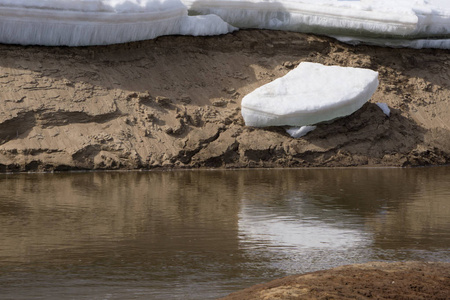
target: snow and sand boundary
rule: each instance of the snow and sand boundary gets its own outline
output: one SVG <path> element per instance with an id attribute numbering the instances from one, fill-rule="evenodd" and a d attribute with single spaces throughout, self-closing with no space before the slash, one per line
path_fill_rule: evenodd
<path id="1" fill-rule="evenodd" d="M 450 32 L 448 3 L 440 0 L 396 1 L 394 8 L 388 0 L 337 1 L 333 0 L 270 1 L 224 1 L 136 0 L 30 1 L 0 0 L 0 40 L 15 44 L 76 45 L 114 44 L 143 39 L 147 41 L 98 47 L 26 47 L 0 44 L 0 65 L 2 89 L 0 95 L 0 171 L 43 171 L 89 169 L 131 169 L 217 167 L 403 166 L 449 164 L 450 128 L 448 121 L 450 69 L 448 50 L 427 49 L 419 50 L 346 45 L 331 39 L 297 32 L 344 33 L 373 40 L 396 40 L 420 42 L 421 37 L 446 37 Z M 269 127 L 262 129 L 245 126 L 244 119 L 250 108 L 254 118 L 261 107 L 248 99 L 265 84 L 269 87 L 296 72 L 295 67 L 322 65 L 314 82 L 322 79 L 313 93 L 317 99 L 330 94 L 343 96 L 338 106 L 344 110 L 336 115 L 327 113 L 328 108 L 335 112 L 336 104 L 322 104 L 323 119 L 313 108 L 313 118 L 300 124 L 266 122 L 272 111 L 266 111 L 263 124 L 248 124 L 252 126 L 294 125 L 315 125 L 302 128 Z M 346 84 L 359 82 L 364 76 L 355 75 L 358 69 L 372 75 L 350 95 Z M 345 77 L 332 73 L 333 68 L 351 69 L 353 75 Z M 293 94 L 299 94 L 294 83 L 277 85 L 277 91 L 293 87 Z M 307 70 L 305 74 L 293 81 L 307 81 L 313 70 Z M 283 99 L 269 95 L 265 98 L 274 98 L 274 112 Z M 341 116 L 348 116 L 328 124 L 321 122 Z M 237 27 L 276 29 L 272 30 L 242 29 L 236 32 Z M 352 101 L 351 108 L 340 105 L 348 100 Z M 289 135 L 299 137 L 309 133 L 306 137 L 294 141 Z M 304 114 L 304 108 L 297 107 L 297 114 Z M 193 35 L 208 35 L 208 37 L 189 37 Z"/>
<path id="2" fill-rule="evenodd" d="M 218 167 L 232 168 L 249 167 L 335 167 L 358 166 L 410 166 L 450 164 L 450 88 L 450 55 L 448 50 L 430 49 L 397 49 L 367 46 L 350 46 L 329 38 L 293 32 L 265 30 L 241 30 L 229 34 L 209 37 L 166 36 L 146 41 L 98 47 L 51 47 L 0 45 L 0 172 L 27 171 L 93 170 Z M 279 127 L 257 128 L 245 126 L 241 113 L 241 99 L 256 89 L 287 74 L 303 62 L 370 69 L 379 73 L 379 87 L 368 102 L 354 114 L 327 124 L 318 124 L 316 129 L 301 139 L 294 139 Z M 385 103 L 390 110 L 389 118 L 376 103 Z"/>

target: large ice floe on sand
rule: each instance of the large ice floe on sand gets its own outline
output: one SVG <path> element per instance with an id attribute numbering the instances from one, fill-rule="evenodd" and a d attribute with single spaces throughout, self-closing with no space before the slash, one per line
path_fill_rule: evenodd
<path id="1" fill-rule="evenodd" d="M 89 45 L 103 45 L 150 39 L 163 35 L 181 34 L 186 35 L 213 35 L 224 34 L 236 29 L 223 21 L 216 15 L 188 16 L 186 6 L 179 0 L 0 0 L 0 43 L 19 44 L 82 46 Z"/>
<path id="2" fill-rule="evenodd" d="M 378 84 L 378 72 L 367 69 L 333 66 L 326 66 L 316 63 L 302 62 L 297 68 L 291 71 L 286 75 L 258 88 L 243 98 L 241 105 L 241 112 L 246 125 L 258 127 L 287 125 L 298 126 L 311 125 L 349 115 L 363 106 L 371 97 L 377 88 Z"/>
<path id="3" fill-rule="evenodd" d="M 356 44 L 360 42 L 397 47 L 409 47 L 420 48 L 424 47 L 441 48 L 450 48 L 450 0 L 264 0 L 183 0 L 193 14 L 216 14 L 230 24 L 240 28 L 253 28 L 283 30 L 322 34 L 335 37 L 343 41 Z"/>

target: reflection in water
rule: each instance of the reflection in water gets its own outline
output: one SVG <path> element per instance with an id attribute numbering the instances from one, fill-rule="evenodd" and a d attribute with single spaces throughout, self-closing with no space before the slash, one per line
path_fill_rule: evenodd
<path id="1" fill-rule="evenodd" d="M 254 205 L 250 205 L 245 202 L 243 204 L 243 209 L 240 215 L 239 222 L 240 231 L 245 237 L 245 241 L 251 241 L 258 242 L 270 247 L 274 247 L 276 252 L 281 247 L 289 247 L 290 252 L 294 248 L 311 248 L 316 250 L 324 248 L 346 249 L 367 241 L 362 231 L 357 228 L 353 229 L 339 228 L 344 226 L 329 224 L 300 213 L 293 213 L 288 210 L 276 210 L 280 212 L 276 215 L 270 206 L 264 207 Z M 300 201 L 299 205 L 301 209 L 302 203 Z M 355 227 L 359 227 L 357 223 Z"/>
<path id="2" fill-rule="evenodd" d="M 450 261 L 448 250 L 450 246 L 450 168 L 431 168 L 427 169 L 344 169 L 203 171 L 109 173 L 31 174 L 0 175 L 0 299 L 40 299 L 76 298 L 81 299 L 205 299 L 218 297 L 250 285 L 286 275 L 333 267 L 338 265 L 378 260 L 433 260 Z"/>

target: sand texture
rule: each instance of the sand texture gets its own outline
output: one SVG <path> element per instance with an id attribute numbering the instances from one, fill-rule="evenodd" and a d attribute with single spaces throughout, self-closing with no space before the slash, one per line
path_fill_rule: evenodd
<path id="1" fill-rule="evenodd" d="M 222 167 L 274 167 L 415 166 L 448 164 L 450 160 L 450 51 L 427 49 L 421 50 L 344 45 L 329 38 L 290 32 L 259 30 L 243 30 L 228 35 L 209 37 L 170 36 L 148 41 L 108 46 L 71 48 L 65 47 L 31 47 L 0 45 L 0 172 L 78 170 Z M 369 103 L 352 115 L 328 124 L 320 124 L 316 130 L 299 139 L 292 139 L 282 127 L 254 128 L 245 126 L 240 111 L 241 98 L 256 88 L 284 75 L 302 61 L 316 62 L 321 64 L 369 68 L 379 72 L 380 85 Z M 386 102 L 392 110 L 388 118 L 375 103 Z"/>
<path id="2" fill-rule="evenodd" d="M 299 275 L 295 275 L 275 280 L 265 284 L 261 284 L 232 294 L 222 299 L 229 300 L 306 299 L 429 299 L 450 299 L 450 263 L 399 262 L 391 263 L 374 262 L 370 263 L 345 266 L 332 269 Z"/>

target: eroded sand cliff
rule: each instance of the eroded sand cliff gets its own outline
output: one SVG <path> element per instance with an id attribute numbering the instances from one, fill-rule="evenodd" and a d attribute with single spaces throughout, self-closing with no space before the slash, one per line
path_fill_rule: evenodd
<path id="1" fill-rule="evenodd" d="M 258 30 L 243 30 L 229 35 L 210 37 L 168 36 L 148 41 L 100 47 L 69 48 L 65 47 L 31 47 L 0 45 L 0 171 L 46 171 L 80 169 L 130 169 L 214 167 L 404 166 L 435 165 L 450 163 L 450 51 L 430 49 L 418 50 L 345 45 L 328 38 L 289 32 Z M 284 75 L 302 61 L 318 62 L 323 64 L 369 68 L 379 72 L 380 85 L 369 103 L 352 115 L 328 124 L 320 124 L 317 129 L 301 139 L 293 139 L 281 128 L 253 128 L 245 126 L 240 113 L 240 102 L 243 96 L 260 86 Z M 374 103 L 386 102 L 392 110 L 388 118 Z"/>

